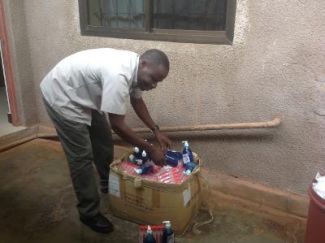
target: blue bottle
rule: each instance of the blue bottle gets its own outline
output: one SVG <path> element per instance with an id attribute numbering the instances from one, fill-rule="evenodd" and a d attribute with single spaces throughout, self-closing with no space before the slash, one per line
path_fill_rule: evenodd
<path id="1" fill-rule="evenodd" d="M 143 243 L 156 243 L 156 241 L 153 235 L 153 233 L 149 224 L 145 235 L 145 236 L 143 240 Z"/>
<path id="2" fill-rule="evenodd" d="M 140 155 L 141 157 L 141 152 L 139 148 L 138 147 L 134 147 L 133 150 L 133 154 L 135 158 L 136 159 L 140 159 L 141 158 Z"/>
<path id="3" fill-rule="evenodd" d="M 133 163 L 137 164 L 140 159 L 141 161 L 141 152 L 139 148 L 138 147 L 134 147 L 133 149 L 133 153 L 129 155 L 128 160 Z"/>
<path id="4" fill-rule="evenodd" d="M 178 164 L 179 160 L 182 160 L 182 153 L 175 151 L 171 150 L 167 150 L 166 154 L 165 155 L 166 164 L 172 166 L 172 167 L 176 167 Z"/>
<path id="5" fill-rule="evenodd" d="M 143 150 L 141 154 L 142 163 L 144 164 L 145 163 L 150 160 L 149 156 L 145 150 Z"/>
<path id="6" fill-rule="evenodd" d="M 153 167 L 152 163 L 148 162 L 146 163 L 144 163 L 140 168 L 136 169 L 135 170 L 136 173 L 140 175 L 147 174 L 153 172 Z"/>
<path id="7" fill-rule="evenodd" d="M 141 149 L 137 147 L 134 147 L 133 152 L 129 157 L 128 160 L 133 163 L 140 166 L 144 164 L 145 163 L 150 160 L 150 158 L 146 151 Z"/>
<path id="8" fill-rule="evenodd" d="M 188 162 L 190 163 L 185 164 L 185 169 L 184 173 L 187 175 L 190 175 L 195 168 L 196 168 L 197 164 L 198 163 L 192 162 Z"/>
<path id="9" fill-rule="evenodd" d="M 162 239 L 162 243 L 175 243 L 175 239 L 173 230 L 172 229 L 171 222 L 169 221 L 163 221 L 163 223 L 165 226 L 163 230 Z"/>
<path id="10" fill-rule="evenodd" d="M 183 159 L 184 167 L 186 167 L 186 164 L 190 162 L 193 162 L 193 155 L 191 149 L 190 149 L 188 141 L 184 141 L 182 142 L 183 144 L 183 152 L 182 150 Z"/>

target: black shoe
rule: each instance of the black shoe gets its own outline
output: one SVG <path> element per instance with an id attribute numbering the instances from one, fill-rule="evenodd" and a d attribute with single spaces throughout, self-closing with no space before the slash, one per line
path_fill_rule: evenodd
<path id="1" fill-rule="evenodd" d="M 114 230 L 114 226 L 113 225 L 109 220 L 100 213 L 99 212 L 96 216 L 89 218 L 88 218 L 81 216 L 80 217 L 81 222 L 88 226 L 92 229 L 97 232 L 104 233 L 109 233 L 113 231 Z"/>
<path id="2" fill-rule="evenodd" d="M 106 180 L 101 180 L 100 183 L 100 191 L 105 194 L 109 193 L 108 192 L 108 181 Z"/>
<path id="3" fill-rule="evenodd" d="M 108 187 L 101 187 L 100 189 L 101 193 L 106 194 L 108 194 Z"/>

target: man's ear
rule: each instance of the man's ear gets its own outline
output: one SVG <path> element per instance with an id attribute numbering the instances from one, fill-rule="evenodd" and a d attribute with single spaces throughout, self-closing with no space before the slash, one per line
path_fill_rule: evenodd
<path id="1" fill-rule="evenodd" d="M 143 67 L 147 65 L 148 63 L 148 61 L 144 59 L 140 59 L 139 64 L 142 68 Z"/>

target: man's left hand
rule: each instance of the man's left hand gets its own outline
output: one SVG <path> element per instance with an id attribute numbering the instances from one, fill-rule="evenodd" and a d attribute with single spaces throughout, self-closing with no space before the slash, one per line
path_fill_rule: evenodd
<path id="1" fill-rule="evenodd" d="M 165 150 L 166 152 L 166 149 L 171 147 L 172 142 L 171 141 L 166 135 L 162 133 L 158 130 L 157 129 L 154 133 L 154 134 L 156 138 L 156 139 L 160 145 L 160 146 L 164 152 Z"/>

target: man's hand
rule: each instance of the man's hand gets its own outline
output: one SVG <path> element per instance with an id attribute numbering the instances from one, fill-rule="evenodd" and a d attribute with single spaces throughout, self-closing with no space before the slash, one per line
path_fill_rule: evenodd
<path id="1" fill-rule="evenodd" d="M 109 113 L 109 117 L 112 129 L 121 137 L 126 141 L 132 144 L 142 148 L 146 150 L 149 154 L 154 163 L 158 165 L 164 165 L 165 163 L 165 156 L 163 150 L 160 148 L 155 147 L 146 141 L 141 138 L 124 123 L 124 115 L 119 115 L 111 113 Z M 168 137 L 167 140 L 169 140 Z"/>
<path id="2" fill-rule="evenodd" d="M 149 153 L 150 157 L 155 164 L 161 166 L 165 165 L 166 164 L 165 161 L 165 156 L 162 150 L 153 146 L 150 147 L 152 148 L 148 151 Z"/>
<path id="3" fill-rule="evenodd" d="M 161 149 L 164 151 L 166 151 L 166 149 L 171 147 L 172 142 L 171 141 L 166 135 L 162 133 L 158 130 L 157 130 L 153 132 L 155 133 L 154 134 L 156 139 L 160 145 Z"/>

